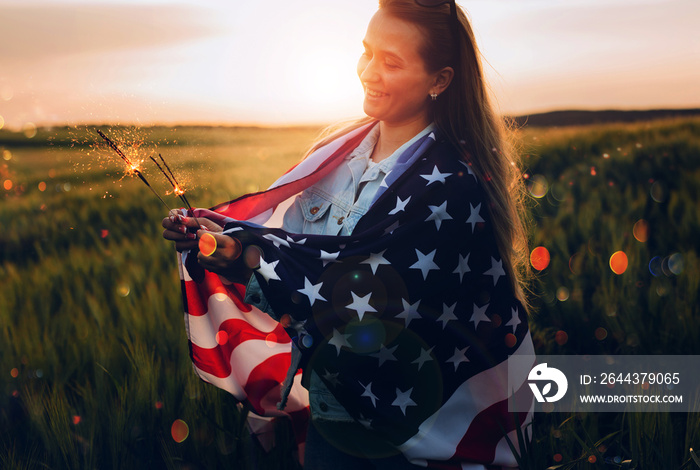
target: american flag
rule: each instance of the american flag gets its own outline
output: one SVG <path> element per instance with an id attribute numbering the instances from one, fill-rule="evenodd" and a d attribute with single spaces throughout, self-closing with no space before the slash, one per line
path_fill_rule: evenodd
<path id="1" fill-rule="evenodd" d="M 349 237 L 296 234 L 250 222 L 259 213 L 270 213 L 269 209 L 320 178 L 360 142 L 367 129 L 360 129 L 324 150 L 302 170 L 296 168 L 271 190 L 214 209 L 227 217 L 226 232 L 260 248 L 263 254 L 255 274 L 268 301 L 289 331 L 286 337 L 281 325 L 241 302 L 242 286 L 226 286 L 213 273 L 198 274 L 197 281 L 184 281 L 193 362 L 201 377 L 249 401 L 257 412 L 269 413 L 267 406 L 278 400 L 279 384 L 286 374 L 291 336 L 302 352 L 302 369 L 315 370 L 350 414 L 372 434 L 395 445 L 413 463 L 433 468 L 478 469 L 517 466 L 507 440 L 517 442 L 516 433 L 530 422 L 533 413 L 509 413 L 508 402 L 532 403 L 532 394 L 526 383 L 527 370 L 515 381 L 507 376 L 509 355 L 534 355 L 525 309 L 514 294 L 496 245 L 482 184 L 446 141 L 437 140 L 434 134 L 412 150 L 417 158 L 399 174 L 387 174 L 383 191 Z M 301 413 L 306 405 L 297 380 L 286 412 Z M 198 297 L 201 309 L 191 307 L 192 297 Z M 216 341 L 224 330 L 228 342 Z M 203 328 L 197 320 L 210 316 Z M 266 207 L 262 202 L 268 197 L 273 203 Z M 250 334 L 248 325 L 258 332 Z"/>

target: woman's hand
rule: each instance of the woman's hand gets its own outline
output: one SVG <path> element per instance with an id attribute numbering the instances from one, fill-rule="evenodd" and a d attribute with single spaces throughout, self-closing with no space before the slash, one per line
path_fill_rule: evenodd
<path id="1" fill-rule="evenodd" d="M 243 251 L 242 246 L 239 240 L 230 236 L 205 230 L 201 230 L 196 233 L 199 239 L 199 252 L 197 256 L 199 264 L 208 271 L 213 272 L 230 279 L 235 278 L 239 275 L 248 270 L 239 259 Z"/>
<path id="2" fill-rule="evenodd" d="M 204 218 L 185 217 L 179 214 L 175 211 L 171 211 L 168 217 L 163 219 L 162 224 L 164 228 L 163 237 L 167 240 L 174 241 L 176 250 L 180 252 L 197 248 L 198 244 L 196 231 L 222 232 L 223 228 L 211 220 Z"/>

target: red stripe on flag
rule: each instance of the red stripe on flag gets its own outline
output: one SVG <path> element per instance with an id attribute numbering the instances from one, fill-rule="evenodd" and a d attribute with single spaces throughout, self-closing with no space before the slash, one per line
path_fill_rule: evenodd
<path id="1" fill-rule="evenodd" d="M 227 354 L 221 346 L 209 349 L 198 346 L 190 341 L 191 358 L 196 367 L 206 373 L 213 375 L 218 378 L 223 378 L 227 377 L 231 374 L 230 351 Z"/>

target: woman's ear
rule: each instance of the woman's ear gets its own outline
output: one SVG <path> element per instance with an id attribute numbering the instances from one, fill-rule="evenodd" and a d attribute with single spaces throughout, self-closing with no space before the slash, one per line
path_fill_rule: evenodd
<path id="1" fill-rule="evenodd" d="M 454 71 L 452 67 L 445 67 L 434 75 L 434 79 L 433 86 L 430 92 L 439 95 L 448 87 L 452 80 L 454 76 Z"/>

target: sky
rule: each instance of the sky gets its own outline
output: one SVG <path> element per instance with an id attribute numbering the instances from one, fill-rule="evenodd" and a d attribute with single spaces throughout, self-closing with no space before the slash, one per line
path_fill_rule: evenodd
<path id="1" fill-rule="evenodd" d="M 20 129 L 24 126 L 90 123 L 181 124 L 288 124 L 325 123 L 362 115 L 362 88 L 355 72 L 366 27 L 377 6 L 377 0 L 179 0 L 0 0 L 0 127 Z M 523 114 L 560 109 L 635 109 L 700 107 L 700 0 L 458 0 L 471 19 L 484 60 L 487 79 L 501 113 Z"/>

